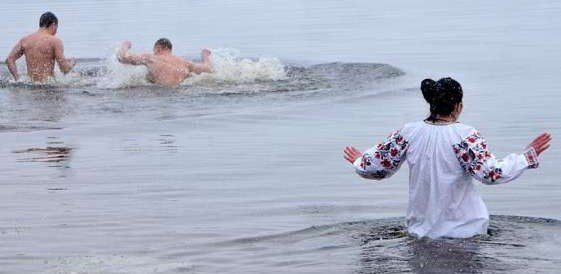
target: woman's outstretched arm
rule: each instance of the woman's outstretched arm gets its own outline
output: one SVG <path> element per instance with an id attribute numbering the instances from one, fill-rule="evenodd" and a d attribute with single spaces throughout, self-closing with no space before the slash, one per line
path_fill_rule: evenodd
<path id="1" fill-rule="evenodd" d="M 398 130 L 388 137 L 386 141 L 362 153 L 357 149 L 351 146 L 346 147 L 344 151 L 344 158 L 349 162 L 355 166 L 356 171 L 361 177 L 369 179 L 380 180 L 392 176 L 400 167 L 405 157 L 408 147 L 408 143 Z"/>
<path id="2" fill-rule="evenodd" d="M 519 177 L 527 168 L 538 168 L 538 156 L 550 146 L 551 136 L 549 133 L 544 133 L 539 136 L 529 145 L 524 153 L 520 154 L 511 154 L 502 159 L 498 159 L 491 153 L 485 140 L 478 132 L 475 132 L 467 137 L 459 144 L 453 146 L 456 156 L 465 172 L 485 184 L 500 184 L 509 182 Z"/>

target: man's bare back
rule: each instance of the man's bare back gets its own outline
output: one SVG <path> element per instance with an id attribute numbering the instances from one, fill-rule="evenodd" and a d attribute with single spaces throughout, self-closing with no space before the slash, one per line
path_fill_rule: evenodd
<path id="1" fill-rule="evenodd" d="M 173 55 L 171 51 L 171 42 L 163 38 L 156 42 L 154 49 L 154 54 L 147 54 L 135 55 L 128 52 L 131 47 L 131 43 L 127 41 L 123 43 L 117 55 L 118 59 L 121 63 L 135 65 L 145 65 L 148 69 L 147 79 L 151 82 L 161 85 L 168 86 L 177 86 L 193 73 L 198 74 L 205 72 L 211 72 L 210 65 L 210 51 L 205 49 L 202 52 L 203 63 L 195 63 Z"/>
<path id="2" fill-rule="evenodd" d="M 6 61 L 9 69 L 15 80 L 19 80 L 19 77 L 16 64 L 16 60 L 25 54 L 27 67 L 27 72 L 30 79 L 35 82 L 43 82 L 54 76 L 54 72 L 55 60 L 58 64 L 60 69 L 63 73 L 67 73 L 72 69 L 75 64 L 75 59 L 66 59 L 64 56 L 63 42 L 55 36 L 58 27 L 56 22 L 46 26 L 43 20 L 46 13 L 41 17 L 40 23 L 41 27 L 38 31 L 19 40 L 10 53 Z M 51 14 L 57 22 L 53 14 Z"/>
<path id="3" fill-rule="evenodd" d="M 190 72 L 189 65 L 186 61 L 181 58 L 171 55 L 157 55 L 149 54 L 144 56 L 148 61 L 146 62 L 146 66 L 148 69 L 148 74 L 147 79 L 151 82 L 163 85 L 170 86 L 178 85 L 180 83 L 189 76 Z"/>

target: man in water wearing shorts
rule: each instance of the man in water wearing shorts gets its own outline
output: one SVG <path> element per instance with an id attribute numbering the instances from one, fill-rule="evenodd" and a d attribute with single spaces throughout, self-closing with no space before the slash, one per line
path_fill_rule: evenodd
<path id="1" fill-rule="evenodd" d="M 177 86 L 193 73 L 198 74 L 205 72 L 211 73 L 210 58 L 211 52 L 207 49 L 203 49 L 201 53 L 202 59 L 202 63 L 196 63 L 176 56 L 172 54 L 172 44 L 168 38 L 161 38 L 154 43 L 153 54 L 141 54 L 137 55 L 129 53 L 131 46 L 131 42 L 127 41 L 123 42 L 117 56 L 120 63 L 134 65 L 145 65 L 148 69 L 147 80 L 153 83 L 165 86 Z"/>
<path id="2" fill-rule="evenodd" d="M 43 82 L 54 76 L 54 69 L 55 61 L 57 62 L 61 71 L 65 74 L 72 70 L 75 64 L 75 58 L 66 59 L 64 53 L 63 42 L 59 38 L 55 37 L 58 27 L 58 19 L 52 12 L 46 12 L 41 15 L 39 23 L 40 29 L 34 33 L 24 37 L 18 41 L 6 59 L 6 63 L 10 72 L 17 82 L 19 79 L 16 62 L 21 56 L 26 55 L 27 73 L 30 79 L 34 82 Z"/>

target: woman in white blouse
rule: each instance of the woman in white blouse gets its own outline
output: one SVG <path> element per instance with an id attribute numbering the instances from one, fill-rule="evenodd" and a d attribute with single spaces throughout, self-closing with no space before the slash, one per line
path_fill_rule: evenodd
<path id="1" fill-rule="evenodd" d="M 452 78 L 443 78 L 436 82 L 430 79 L 423 80 L 421 86 L 422 94 L 430 106 L 430 116 L 423 121 L 407 124 L 401 129 L 391 134 L 387 140 L 363 153 L 353 147 L 345 147 L 344 158 L 354 165 L 358 174 L 364 178 L 378 180 L 387 178 L 394 174 L 406 159 L 409 166 L 409 205 L 406 218 L 409 234 L 419 237 L 439 238 L 440 237 L 465 238 L 480 234 L 486 234 L 489 221 L 489 214 L 472 180 L 474 178 L 485 184 L 497 184 L 506 183 L 520 176 L 526 169 L 538 167 L 538 156 L 550 146 L 551 134 L 544 133 L 537 137 L 522 154 L 511 154 L 501 160 L 497 159 L 489 150 L 486 141 L 476 129 L 458 122 L 458 118 L 463 108 L 462 101 L 463 93 L 460 84 Z"/>

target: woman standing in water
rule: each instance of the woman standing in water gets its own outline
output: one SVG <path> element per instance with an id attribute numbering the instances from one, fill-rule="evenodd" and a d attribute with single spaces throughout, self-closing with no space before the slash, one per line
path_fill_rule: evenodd
<path id="1" fill-rule="evenodd" d="M 547 133 L 540 134 L 522 154 L 511 154 L 501 160 L 496 159 L 489 149 L 485 140 L 476 129 L 458 122 L 463 106 L 462 102 L 463 92 L 459 83 L 451 78 L 443 78 L 436 82 L 430 79 L 422 80 L 421 87 L 423 96 L 430 106 L 430 116 L 423 121 L 407 124 L 401 129 L 392 133 L 386 141 L 363 153 L 353 147 L 345 147 L 344 158 L 354 165 L 358 174 L 364 178 L 378 180 L 387 178 L 394 174 L 406 159 L 410 168 L 409 183 L 409 205 L 406 218 L 409 233 L 414 236 L 436 238 L 442 237 L 465 238 L 480 234 L 486 234 L 489 221 L 488 211 L 473 182 L 472 177 L 485 184 L 499 184 L 506 183 L 519 177 L 526 169 L 538 167 L 538 156 L 550 146 L 551 135 Z"/>

